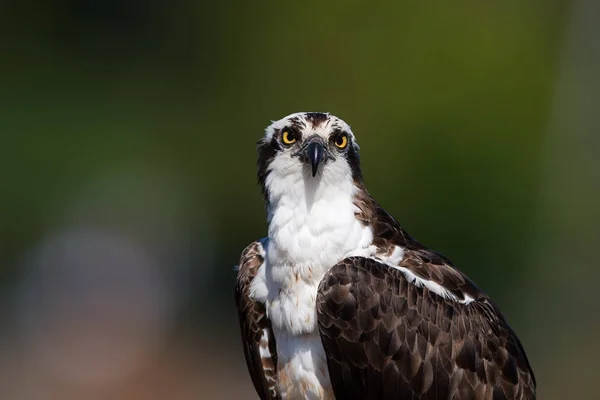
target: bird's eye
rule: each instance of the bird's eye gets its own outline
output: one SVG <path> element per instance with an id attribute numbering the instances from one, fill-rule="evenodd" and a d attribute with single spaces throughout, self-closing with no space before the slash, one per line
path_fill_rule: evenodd
<path id="1" fill-rule="evenodd" d="M 296 134 L 290 131 L 287 131 L 287 130 L 283 132 L 282 137 L 282 142 L 286 145 L 290 145 L 294 144 L 297 140 Z"/>
<path id="2" fill-rule="evenodd" d="M 346 134 L 339 134 L 341 135 L 337 135 L 334 139 L 334 143 L 338 148 L 342 149 L 346 148 L 346 147 L 348 143 L 348 138 Z"/>

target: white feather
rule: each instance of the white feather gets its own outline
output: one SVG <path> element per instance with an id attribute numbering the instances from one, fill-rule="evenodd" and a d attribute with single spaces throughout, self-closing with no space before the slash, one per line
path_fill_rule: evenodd
<path id="1" fill-rule="evenodd" d="M 396 245 L 391 255 L 384 257 L 377 255 L 375 246 L 370 246 L 370 247 L 352 252 L 347 256 L 356 256 L 360 257 L 371 258 L 390 267 L 401 271 L 409 282 L 421 287 L 426 287 L 431 291 L 442 297 L 464 304 L 468 304 L 475 300 L 466 294 L 464 299 L 461 299 L 436 282 L 416 276 L 413 272 L 406 268 L 399 265 L 404 256 L 404 248 Z"/>

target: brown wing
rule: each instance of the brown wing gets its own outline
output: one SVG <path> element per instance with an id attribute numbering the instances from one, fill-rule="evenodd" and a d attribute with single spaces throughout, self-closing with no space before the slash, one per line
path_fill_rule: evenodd
<path id="1" fill-rule="evenodd" d="M 276 391 L 277 367 L 277 358 L 276 347 L 270 321 L 266 315 L 264 304 L 254 301 L 250 296 L 250 285 L 264 261 L 264 249 L 259 241 L 250 244 L 243 252 L 240 261 L 236 285 L 235 296 L 241 331 L 242 342 L 247 366 L 257 393 L 262 400 L 271 399 L 281 399 Z"/>
<path id="2" fill-rule="evenodd" d="M 402 272 L 371 259 L 352 257 L 342 261 L 329 270 L 321 282 L 317 298 L 317 309 L 320 334 L 328 360 L 329 374 L 337 399 L 535 399 L 535 380 L 520 342 L 500 313 L 487 297 L 481 293 L 469 305 L 439 296 L 425 288 L 409 283 Z"/>

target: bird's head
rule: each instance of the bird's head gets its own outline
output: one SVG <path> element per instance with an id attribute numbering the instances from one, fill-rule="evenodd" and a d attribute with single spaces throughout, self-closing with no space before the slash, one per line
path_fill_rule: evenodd
<path id="1" fill-rule="evenodd" d="M 359 147 L 349 126 L 342 120 L 327 113 L 304 112 L 292 114 L 272 123 L 266 130 L 265 136 L 257 143 L 258 153 L 258 178 L 268 202 L 270 190 L 275 186 L 281 186 L 285 184 L 289 189 L 303 183 L 308 186 L 323 185 L 334 185 L 344 181 L 350 181 L 357 182 L 362 180 L 358 151 Z"/>

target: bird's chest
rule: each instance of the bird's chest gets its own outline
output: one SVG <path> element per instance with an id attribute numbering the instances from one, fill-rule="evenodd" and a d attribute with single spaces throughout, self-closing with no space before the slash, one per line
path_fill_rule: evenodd
<path id="1" fill-rule="evenodd" d="M 317 326 L 316 300 L 319 285 L 324 275 L 331 267 L 350 254 L 368 247 L 372 240 L 372 232 L 353 216 L 356 210 L 348 196 L 344 197 L 330 195 L 327 201 L 313 201 L 309 210 L 301 205 L 304 203 L 281 201 L 272 212 L 269 227 L 269 242 L 266 250 L 264 278 L 256 283 L 264 282 L 263 290 L 256 290 L 266 295 L 258 300 L 264 301 L 275 337 L 278 357 L 278 387 L 283 399 L 334 399 L 329 377 L 326 357 Z"/>
<path id="2" fill-rule="evenodd" d="M 316 298 L 318 289 L 318 285 L 323 275 L 322 271 L 316 271 L 312 268 L 308 267 L 295 272 L 290 276 L 286 278 L 283 282 L 273 283 L 269 299 L 267 302 L 267 312 L 270 319 L 275 330 L 285 331 L 293 335 L 306 334 L 316 332 Z M 307 280 L 302 277 L 311 276 Z M 280 274 L 284 271 L 278 271 Z"/>
<path id="3" fill-rule="evenodd" d="M 266 256 L 266 279 L 268 286 L 267 311 L 275 329 L 286 331 L 294 335 L 316 332 L 316 311 L 315 304 L 319 285 L 325 273 L 334 265 L 354 251 L 367 247 L 372 239 L 371 231 L 358 221 L 354 216 L 354 208 L 351 203 L 343 202 L 338 203 L 318 202 L 311 207 L 310 213 L 300 209 L 284 206 L 278 207 L 271 220 L 269 234 L 269 243 Z"/>
<path id="4" fill-rule="evenodd" d="M 283 331 L 275 332 L 278 351 L 278 363 L 277 367 L 278 385 L 278 391 L 283 399 L 289 400 L 296 399 L 334 399 L 333 392 L 329 376 L 327 361 L 321 341 L 320 336 L 316 333 L 301 335 L 292 335 Z"/>
<path id="5" fill-rule="evenodd" d="M 317 326 L 316 299 L 319 283 L 323 275 L 323 269 L 316 266 L 302 268 L 279 265 L 272 268 L 275 276 L 282 275 L 278 283 L 273 285 L 270 298 L 267 302 L 267 312 L 271 320 L 277 348 L 278 358 L 277 372 L 278 390 L 283 399 L 334 399 L 329 377 L 326 357 L 321 341 Z"/>

